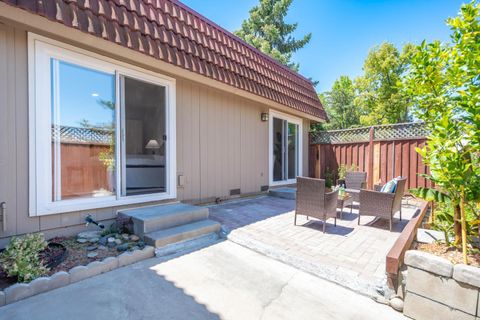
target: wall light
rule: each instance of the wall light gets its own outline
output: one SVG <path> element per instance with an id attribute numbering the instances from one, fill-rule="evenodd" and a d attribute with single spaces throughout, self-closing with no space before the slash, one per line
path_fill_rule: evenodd
<path id="1" fill-rule="evenodd" d="M 264 121 L 268 121 L 269 117 L 269 114 L 267 113 L 261 113 L 261 121 L 266 122 Z"/>

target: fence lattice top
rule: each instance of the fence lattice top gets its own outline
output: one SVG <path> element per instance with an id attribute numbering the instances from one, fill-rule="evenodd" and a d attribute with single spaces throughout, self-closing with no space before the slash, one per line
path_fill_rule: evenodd
<path id="1" fill-rule="evenodd" d="M 370 129 L 373 128 L 373 140 L 387 140 L 410 139 L 425 138 L 429 133 L 425 123 L 419 122 L 411 122 L 413 123 L 408 123 L 385 125 L 380 125 L 376 126 L 337 130 L 314 132 L 311 133 L 311 144 L 318 144 L 343 143 L 369 142 L 370 138 Z"/>
<path id="2" fill-rule="evenodd" d="M 113 130 L 92 128 L 75 127 L 65 126 L 52 126 L 52 135 L 53 141 L 59 141 L 63 143 L 73 143 L 92 144 L 109 145 L 113 138 Z"/>

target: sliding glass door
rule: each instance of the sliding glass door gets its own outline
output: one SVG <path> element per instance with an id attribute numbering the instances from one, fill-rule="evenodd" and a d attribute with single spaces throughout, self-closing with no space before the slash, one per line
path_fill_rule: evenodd
<path id="1" fill-rule="evenodd" d="M 271 149 L 271 184 L 293 183 L 300 172 L 300 131 L 301 124 L 298 120 L 274 115 L 271 121 L 271 139 L 270 143 Z"/>
<path id="2" fill-rule="evenodd" d="M 166 150 L 165 146 L 166 140 L 166 87 L 125 76 L 121 76 L 122 108 L 123 143 L 122 162 L 122 196 L 128 196 L 155 193 L 161 193 L 166 191 Z"/>

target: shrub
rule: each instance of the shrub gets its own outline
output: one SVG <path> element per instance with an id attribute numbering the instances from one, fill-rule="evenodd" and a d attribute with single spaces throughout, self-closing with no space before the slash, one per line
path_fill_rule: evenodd
<path id="1" fill-rule="evenodd" d="M 45 275 L 48 270 L 43 264 L 39 256 L 39 253 L 46 248 L 47 244 L 42 233 L 36 234 L 29 234 L 19 237 L 13 237 L 3 253 L 0 257 L 0 264 L 9 277 L 17 276 L 18 282 L 29 282 L 38 277 Z"/>
<path id="2" fill-rule="evenodd" d="M 341 164 L 338 169 L 338 179 L 344 180 L 346 176 L 346 172 L 352 172 L 357 170 L 357 166 L 354 164 L 352 164 L 349 168 L 347 165 L 343 164 Z"/>

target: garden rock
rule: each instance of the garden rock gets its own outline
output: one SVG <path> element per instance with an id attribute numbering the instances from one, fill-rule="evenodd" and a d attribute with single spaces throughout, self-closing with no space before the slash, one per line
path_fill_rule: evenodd
<path id="1" fill-rule="evenodd" d="M 139 239 L 139 236 L 133 234 L 131 235 L 130 235 L 129 239 L 134 242 L 139 241 L 140 237 Z"/>
<path id="2" fill-rule="evenodd" d="M 95 245 L 91 245 L 93 246 L 87 246 L 86 249 L 88 251 L 93 251 L 97 249 L 99 247 Z"/>
<path id="3" fill-rule="evenodd" d="M 123 235 L 122 233 L 122 238 L 127 241 L 129 240 L 129 235 L 125 233 Z"/>
<path id="4" fill-rule="evenodd" d="M 99 231 L 83 231 L 85 232 L 80 232 L 77 236 L 77 238 L 82 238 L 87 240 L 90 241 L 90 239 L 97 238 L 97 239 L 101 236 L 101 232 Z"/>
<path id="5" fill-rule="evenodd" d="M 129 244 L 127 243 L 123 243 L 125 244 L 121 244 L 116 247 L 117 251 L 122 252 L 128 250 Z"/>
<path id="6" fill-rule="evenodd" d="M 101 237 L 98 242 L 99 244 L 104 246 L 107 245 L 107 241 L 108 237 L 106 236 L 102 237 Z"/>
<path id="7" fill-rule="evenodd" d="M 82 238 L 78 238 L 77 241 L 77 242 L 82 244 L 87 242 L 87 239 Z"/>
<path id="8" fill-rule="evenodd" d="M 87 254 L 88 259 L 89 258 L 95 258 L 98 254 L 98 252 L 94 251 L 90 252 Z"/>
<path id="9" fill-rule="evenodd" d="M 403 310 L 404 303 L 402 299 L 399 297 L 395 297 L 390 300 L 390 306 L 397 311 L 402 312 Z"/>
<path id="10" fill-rule="evenodd" d="M 93 238 L 89 239 L 89 242 L 93 244 L 99 242 L 99 238 Z"/>
<path id="11" fill-rule="evenodd" d="M 100 250 L 104 251 L 108 249 L 107 247 L 103 245 L 99 245 L 98 248 L 98 250 Z"/>
<path id="12" fill-rule="evenodd" d="M 119 239 L 115 239 L 115 243 L 118 245 L 122 244 L 122 241 Z"/>

